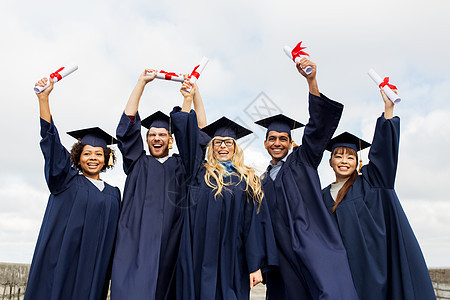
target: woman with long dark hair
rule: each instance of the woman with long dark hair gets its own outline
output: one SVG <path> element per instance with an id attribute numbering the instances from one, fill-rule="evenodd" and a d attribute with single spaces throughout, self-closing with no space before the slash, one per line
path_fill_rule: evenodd
<path id="1" fill-rule="evenodd" d="M 363 300 L 402 299 L 407 300 L 422 300 L 435 299 L 434 293 L 427 267 L 420 248 L 397 196 L 394 187 L 398 158 L 400 126 L 400 118 L 393 116 L 394 105 L 381 90 L 385 106 L 384 114 L 378 118 L 374 136 L 369 155 L 369 163 L 361 168 L 361 174 L 358 173 L 358 151 L 371 145 L 348 133 L 342 134 L 332 139 L 327 149 L 331 152 L 330 164 L 337 180 L 322 191 L 323 199 L 341 235 L 346 250 L 353 279 L 359 298 Z"/>

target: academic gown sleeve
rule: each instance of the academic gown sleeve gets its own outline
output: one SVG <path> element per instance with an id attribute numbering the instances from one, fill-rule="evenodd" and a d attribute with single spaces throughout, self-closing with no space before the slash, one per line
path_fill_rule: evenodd
<path id="1" fill-rule="evenodd" d="M 202 149 L 198 142 L 197 138 L 198 126 L 195 112 L 192 110 L 190 113 L 182 112 L 180 107 L 175 107 L 170 115 L 173 131 L 176 139 L 177 147 L 186 171 L 187 180 L 187 184 L 192 184 L 195 180 L 194 172 L 196 174 L 201 166 Z M 192 238 L 190 231 L 191 225 L 189 210 L 186 208 L 184 217 L 182 233 L 180 243 L 180 249 L 177 263 L 176 278 L 176 295 L 177 299 L 184 299 L 191 300 L 195 299 L 194 267 L 193 263 Z M 190 195 L 191 191 L 188 189 L 188 201 L 190 201 Z M 187 132 L 195 131 L 188 135 Z M 190 207 L 190 203 L 186 203 Z"/>
<path id="2" fill-rule="evenodd" d="M 133 123 L 130 119 L 124 112 L 121 117 L 120 121 L 116 130 L 116 134 L 118 141 L 118 146 L 123 156 L 123 168 L 126 175 L 130 174 L 136 162 L 141 156 L 145 155 L 144 144 L 141 135 L 141 120 L 138 112 L 133 121 Z"/>
<path id="3" fill-rule="evenodd" d="M 205 133 L 201 132 L 198 126 L 196 114 L 192 109 L 190 113 L 182 112 L 180 107 L 175 107 L 170 115 L 171 115 L 173 130 L 176 140 L 179 153 L 184 164 L 188 178 L 191 178 L 187 182 L 192 182 L 195 178 L 203 163 L 204 153 L 204 148 L 208 143 L 210 139 Z"/>
<path id="4" fill-rule="evenodd" d="M 251 211 L 251 217 L 244 218 L 250 221 L 245 239 L 246 247 L 246 257 L 248 262 L 248 267 L 251 273 L 260 269 L 263 274 L 279 265 L 278 258 L 278 254 L 268 204 L 266 197 L 264 197 L 260 207 L 256 204 L 247 205 Z"/>
<path id="5" fill-rule="evenodd" d="M 294 151 L 292 154 L 299 157 L 302 162 L 310 164 L 315 170 L 319 165 L 326 147 L 333 135 L 337 127 L 343 111 L 343 105 L 330 99 L 321 93 L 319 97 L 309 93 L 309 113 L 310 117 L 303 134 L 301 147 L 299 147 L 299 151 Z"/>
<path id="6" fill-rule="evenodd" d="M 398 162 L 399 141 L 400 127 L 400 120 L 397 116 L 390 119 L 384 119 L 384 112 L 377 120 L 373 141 L 369 153 L 369 164 L 363 167 L 361 171 L 370 182 L 373 187 L 380 187 L 390 189 L 394 188 L 396 173 Z"/>
<path id="7" fill-rule="evenodd" d="M 53 122 L 53 117 L 50 124 L 42 119 L 40 119 L 41 131 L 40 133 L 42 138 L 40 145 L 45 161 L 44 171 L 47 184 L 51 193 L 56 195 L 68 188 L 69 183 L 78 173 L 77 169 L 73 168 L 72 165 L 69 152 L 64 147 L 61 143 L 58 132 Z"/>

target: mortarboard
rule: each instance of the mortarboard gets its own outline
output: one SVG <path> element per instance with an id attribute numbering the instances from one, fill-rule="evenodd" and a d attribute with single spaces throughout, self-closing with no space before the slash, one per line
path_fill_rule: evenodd
<path id="1" fill-rule="evenodd" d="M 141 121 L 141 125 L 146 128 L 149 129 L 152 127 L 163 128 L 167 129 L 170 133 L 171 132 L 170 127 L 170 117 L 160 111 L 158 111 Z"/>
<path id="2" fill-rule="evenodd" d="M 225 117 L 221 117 L 221 118 L 210 124 L 201 130 L 211 137 L 219 136 L 226 137 L 230 137 L 236 140 L 245 136 L 252 133 L 250 130 Z"/>
<path id="3" fill-rule="evenodd" d="M 303 127 L 305 125 L 292 119 L 282 114 L 278 114 L 278 115 L 273 116 L 263 119 L 256 121 L 255 123 L 263 127 L 267 128 L 267 132 L 273 131 L 280 132 L 285 132 L 289 134 L 290 136 L 291 132 L 290 131 L 294 129 Z"/>
<path id="4" fill-rule="evenodd" d="M 100 147 L 104 148 L 108 145 L 111 145 L 117 143 L 117 140 L 112 136 L 107 133 L 98 127 L 94 127 L 67 132 L 68 134 L 76 139 L 80 139 L 83 144 L 88 145 L 95 147 Z"/>
<path id="5" fill-rule="evenodd" d="M 338 147 L 342 146 L 351 148 L 357 152 L 371 146 L 371 144 L 348 132 L 344 132 L 330 140 L 329 144 L 327 145 L 326 150 L 331 151 L 329 152 L 333 151 L 336 147 Z"/>

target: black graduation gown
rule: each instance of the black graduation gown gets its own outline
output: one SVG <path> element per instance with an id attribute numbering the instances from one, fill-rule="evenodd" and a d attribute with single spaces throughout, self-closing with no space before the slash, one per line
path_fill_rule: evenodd
<path id="1" fill-rule="evenodd" d="M 246 185 L 245 181 L 240 181 L 238 176 L 234 173 L 226 177 L 224 181 L 232 183 L 222 191 L 222 195 L 215 197 L 215 190 L 207 186 L 204 178 L 205 172 L 203 165 L 202 150 L 197 140 L 198 130 L 195 112 L 185 113 L 176 108 L 171 114 L 172 122 L 180 154 L 186 165 L 186 169 L 190 179 L 188 190 L 188 200 L 189 208 L 186 212 L 180 248 L 180 254 L 177 269 L 177 299 L 198 300 L 224 299 L 228 300 L 239 299 L 249 299 L 249 274 L 260 269 L 265 269 L 277 263 L 275 244 L 272 229 L 270 225 L 270 217 L 267 213 L 267 207 L 261 209 L 259 215 L 257 211 L 258 205 L 254 204 L 254 199 L 245 192 Z"/>
<path id="2" fill-rule="evenodd" d="M 123 205 L 120 217 L 113 265 L 111 285 L 111 298 L 120 300 L 125 299 L 175 299 L 175 266 L 178 253 L 183 216 L 182 209 L 186 195 L 185 174 L 184 167 L 179 156 L 175 154 L 162 163 L 151 156 L 145 154 L 144 146 L 141 134 L 141 120 L 138 113 L 132 123 L 129 117 L 123 114 L 119 123 L 116 134 L 119 148 L 122 153 L 124 171 L 127 175 L 124 192 Z"/>
<path id="3" fill-rule="evenodd" d="M 309 109 L 310 119 L 304 130 L 301 146 L 295 148 L 287 158 L 273 182 L 267 172 L 263 176 L 263 189 L 269 205 L 278 251 L 280 265 L 279 270 L 269 272 L 267 278 L 267 298 L 276 300 L 285 299 L 324 299 L 341 300 L 357 299 L 349 268 L 345 250 L 340 237 L 321 199 L 321 187 L 318 175 L 317 168 L 322 158 L 323 153 L 337 126 L 343 109 L 342 105 L 329 99 L 323 95 L 319 97 L 309 94 Z"/>
<path id="4" fill-rule="evenodd" d="M 394 186 L 398 157 L 400 125 L 400 119 L 396 117 L 386 120 L 382 115 L 377 121 L 373 142 L 369 154 L 370 163 L 361 169 L 362 174 L 356 180 L 332 216 L 341 235 L 346 249 L 354 282 L 360 299 L 369 300 L 391 299 L 420 300 L 436 299 L 429 274 L 421 250 L 395 192 Z M 331 214 L 334 203 L 330 193 L 331 184 L 323 190 L 323 200 Z"/>
<path id="5" fill-rule="evenodd" d="M 36 246 L 29 275 L 25 299 L 59 300 L 64 299 L 90 299 L 94 300 L 106 299 L 108 288 L 112 255 L 120 207 L 120 190 L 105 183 L 104 191 L 100 191 L 97 187 L 84 176 L 79 174 L 78 170 L 72 166 L 69 153 L 61 144 L 57 130 L 53 123 L 49 123 L 41 119 L 41 133 L 42 139 L 40 144 L 45 160 L 45 177 L 51 194 L 49 198 Z"/>

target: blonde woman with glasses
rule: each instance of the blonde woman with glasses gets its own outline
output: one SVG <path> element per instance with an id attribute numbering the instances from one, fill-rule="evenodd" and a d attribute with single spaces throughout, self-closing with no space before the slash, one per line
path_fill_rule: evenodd
<path id="1" fill-rule="evenodd" d="M 181 90 L 185 100 L 183 108 L 175 108 L 171 114 L 173 127 L 180 155 L 185 165 L 187 174 L 191 177 L 188 184 L 188 200 L 181 242 L 177 273 L 177 299 L 249 299 L 249 292 L 251 288 L 262 281 L 262 274 L 271 266 L 277 264 L 276 248 L 270 218 L 266 206 L 260 180 L 253 169 L 244 164 L 243 150 L 239 147 L 237 140 L 251 133 L 251 131 L 224 117 L 201 129 L 212 138 L 206 147 L 206 161 L 203 161 L 203 150 L 198 140 L 199 131 L 195 112 L 186 110 L 193 96 L 197 91 L 194 87 L 189 94 L 185 90 L 190 88 L 190 84 L 185 82 Z"/>

